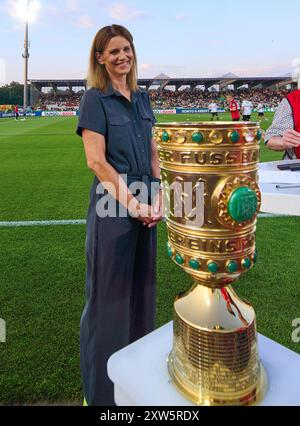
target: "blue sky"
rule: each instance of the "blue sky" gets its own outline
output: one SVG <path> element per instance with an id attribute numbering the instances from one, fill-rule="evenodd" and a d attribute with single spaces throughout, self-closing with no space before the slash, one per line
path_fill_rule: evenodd
<path id="1" fill-rule="evenodd" d="M 292 61 L 300 57 L 300 3 L 296 0 L 253 0 L 246 2 L 239 0 L 146 0 L 127 1 L 119 0 L 40 0 L 41 6 L 38 20 L 31 25 L 29 30 L 30 46 L 30 55 L 29 78 L 84 78 L 86 74 L 90 45 L 95 34 L 102 26 L 117 23 L 126 26 L 133 34 L 137 51 L 140 77 L 153 77 L 162 72 L 172 77 L 197 77 L 220 76 L 230 71 L 241 76 L 280 76 L 292 71 Z M 8 82 L 14 80 L 23 81 L 23 60 L 21 56 L 23 48 L 24 25 L 11 15 L 14 0 L 0 0 L 1 43 L 0 48 L 0 80 Z"/>

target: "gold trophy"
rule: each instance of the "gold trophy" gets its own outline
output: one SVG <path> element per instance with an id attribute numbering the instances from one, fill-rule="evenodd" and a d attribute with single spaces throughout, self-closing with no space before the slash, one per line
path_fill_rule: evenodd
<path id="1" fill-rule="evenodd" d="M 162 182 L 167 205 L 170 210 L 166 213 L 168 233 L 168 256 L 195 279 L 194 285 L 188 292 L 178 295 L 174 303 L 174 332 L 173 349 L 168 358 L 169 373 L 176 387 L 189 399 L 198 405 L 253 405 L 262 400 L 267 388 L 267 378 L 258 354 L 255 310 L 248 302 L 241 300 L 230 285 L 253 266 L 257 259 L 255 244 L 256 218 L 260 208 L 261 196 L 257 182 L 258 178 L 259 142 L 263 134 L 256 123 L 230 122 L 200 123 L 160 123 L 155 126 L 154 137 L 158 145 Z"/>

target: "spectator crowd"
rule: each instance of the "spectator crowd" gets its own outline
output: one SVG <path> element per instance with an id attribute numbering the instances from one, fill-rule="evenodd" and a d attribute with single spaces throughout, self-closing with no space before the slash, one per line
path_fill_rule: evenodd
<path id="1" fill-rule="evenodd" d="M 36 110 L 57 111 L 74 111 L 78 110 L 81 97 L 82 97 L 82 93 L 78 93 L 54 94 L 56 93 L 46 94 L 42 93 L 39 98 L 37 103 L 35 107 Z"/>
<path id="2" fill-rule="evenodd" d="M 152 107 L 158 109 L 187 108 L 207 108 L 212 102 L 216 102 L 219 107 L 225 108 L 228 106 L 227 97 L 232 96 L 237 102 L 239 106 L 246 100 L 250 100 L 255 108 L 260 104 L 263 104 L 265 108 L 276 108 L 284 97 L 290 92 L 285 90 L 273 91 L 266 89 L 257 90 L 245 89 L 246 90 L 241 90 L 226 92 L 202 91 L 203 90 L 192 91 L 176 91 L 176 92 L 167 90 L 157 91 L 149 91 Z"/>
<path id="3" fill-rule="evenodd" d="M 261 105 L 265 108 L 276 108 L 284 97 L 290 92 L 286 90 L 273 91 L 266 89 L 251 89 L 223 92 L 198 90 L 194 91 L 187 90 L 175 91 L 165 89 L 163 90 L 150 90 L 149 93 L 153 109 L 193 108 L 208 108 L 211 103 L 216 103 L 218 107 L 228 109 L 228 96 L 232 96 L 235 100 L 240 108 L 244 101 L 248 100 L 252 102 L 254 109 Z M 75 93 L 66 92 L 68 93 L 51 93 L 49 94 L 41 93 L 36 103 L 33 107 L 35 110 L 58 111 L 74 111 L 78 110 L 80 102 L 83 92 Z M 13 111 L 13 106 L 3 105 L 2 112 L 8 112 Z"/>

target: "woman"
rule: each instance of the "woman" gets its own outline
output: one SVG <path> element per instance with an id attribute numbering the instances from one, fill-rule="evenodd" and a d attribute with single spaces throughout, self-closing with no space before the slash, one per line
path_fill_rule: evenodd
<path id="1" fill-rule="evenodd" d="M 153 330 L 155 319 L 155 297 L 156 225 L 162 217 L 160 190 L 152 201 L 148 195 L 141 203 L 128 186 L 134 182 L 143 183 L 149 191 L 152 182 L 159 182 L 160 173 L 156 146 L 152 138 L 152 127 L 155 121 L 147 92 L 140 90 L 137 85 L 137 60 L 131 34 L 123 26 L 113 25 L 102 28 L 96 35 L 91 48 L 88 79 L 90 89 L 86 91 L 81 101 L 77 134 L 82 136 L 88 165 L 95 175 L 94 181 L 90 194 L 90 205 L 88 210 L 86 247 L 87 261 L 86 290 L 86 303 L 81 320 L 80 337 L 81 367 L 85 398 L 88 405 L 114 405 L 113 392 L 113 385 L 107 375 L 107 361 L 113 353 Z M 112 201 L 116 201 L 116 215 L 105 215 L 107 203 L 112 205 Z"/>

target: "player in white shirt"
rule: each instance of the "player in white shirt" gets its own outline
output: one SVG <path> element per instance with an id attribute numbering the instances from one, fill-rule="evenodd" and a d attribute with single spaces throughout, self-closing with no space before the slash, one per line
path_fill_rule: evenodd
<path id="1" fill-rule="evenodd" d="M 219 120 L 218 111 L 218 105 L 214 102 L 213 102 L 208 106 L 210 114 L 212 115 L 211 120 L 212 122 L 214 119 L 214 117 L 216 117 L 218 121 Z"/>
<path id="2" fill-rule="evenodd" d="M 252 112 L 253 106 L 252 102 L 247 100 L 244 100 L 242 103 L 242 109 L 243 117 L 243 121 L 250 121 Z"/>
<path id="3" fill-rule="evenodd" d="M 264 115 L 264 105 L 260 103 L 257 106 L 257 111 L 260 123 L 263 120 L 265 120 Z"/>

